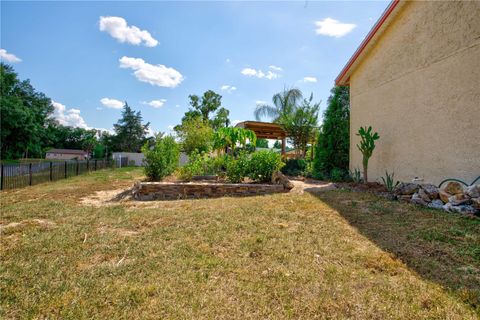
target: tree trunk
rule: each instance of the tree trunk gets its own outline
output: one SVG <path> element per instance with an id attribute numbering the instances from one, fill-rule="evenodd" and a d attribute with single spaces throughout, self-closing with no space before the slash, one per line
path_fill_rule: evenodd
<path id="1" fill-rule="evenodd" d="M 364 180 L 364 184 L 367 184 L 368 182 L 368 159 L 364 159 L 363 162 L 363 172 Z"/>

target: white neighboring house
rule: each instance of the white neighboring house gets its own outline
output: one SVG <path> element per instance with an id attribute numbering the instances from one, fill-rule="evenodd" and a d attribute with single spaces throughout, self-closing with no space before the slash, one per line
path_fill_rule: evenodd
<path id="1" fill-rule="evenodd" d="M 145 157 L 143 153 L 120 152 L 113 152 L 112 156 L 114 161 L 116 161 L 118 167 L 121 163 L 122 164 L 121 166 L 131 165 L 138 166 L 144 166 L 143 161 Z M 180 152 L 179 166 L 182 166 L 188 163 L 188 154 L 187 156 L 184 152 Z M 123 160 L 126 158 L 128 160 Z"/>
<path id="2" fill-rule="evenodd" d="M 129 165 L 139 166 L 143 166 L 143 160 L 145 157 L 143 153 L 123 152 L 113 152 L 112 157 L 113 155 L 113 159 L 117 162 L 117 166 L 120 166 L 120 163 L 122 163 L 122 166 Z M 126 162 L 124 161 L 119 161 L 123 158 L 127 158 Z"/>

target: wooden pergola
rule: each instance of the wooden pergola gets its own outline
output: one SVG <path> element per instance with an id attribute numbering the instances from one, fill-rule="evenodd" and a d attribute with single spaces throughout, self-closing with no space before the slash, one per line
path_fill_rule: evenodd
<path id="1" fill-rule="evenodd" d="M 279 124 L 266 122 L 252 121 L 245 121 L 237 124 L 236 127 L 252 130 L 256 134 L 257 138 L 269 139 L 282 140 L 282 146 L 281 153 L 283 158 L 285 156 L 286 140 L 286 132 Z"/>

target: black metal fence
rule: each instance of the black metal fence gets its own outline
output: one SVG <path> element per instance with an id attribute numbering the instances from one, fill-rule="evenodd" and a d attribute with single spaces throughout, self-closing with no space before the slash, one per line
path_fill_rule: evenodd
<path id="1" fill-rule="evenodd" d="M 1 164 L 0 173 L 0 190 L 15 189 L 47 182 L 63 179 L 93 171 L 113 167 L 112 161 L 106 160 L 83 160 L 81 161 L 73 160 L 67 161 L 41 162 L 36 163 L 18 164 Z"/>

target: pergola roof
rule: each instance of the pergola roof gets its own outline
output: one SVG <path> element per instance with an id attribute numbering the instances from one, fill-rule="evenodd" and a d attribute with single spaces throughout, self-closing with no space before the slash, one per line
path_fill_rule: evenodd
<path id="1" fill-rule="evenodd" d="M 236 127 L 244 128 L 251 130 L 256 134 L 257 138 L 272 139 L 284 139 L 286 136 L 286 132 L 279 124 L 266 122 L 252 121 L 245 121 L 237 124 Z"/>

